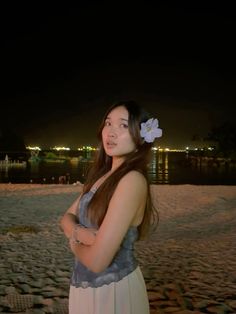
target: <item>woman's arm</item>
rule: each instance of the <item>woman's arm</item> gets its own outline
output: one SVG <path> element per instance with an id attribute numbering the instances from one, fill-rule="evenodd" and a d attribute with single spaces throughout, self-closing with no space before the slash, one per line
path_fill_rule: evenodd
<path id="1" fill-rule="evenodd" d="M 108 210 L 97 235 L 94 244 L 90 246 L 86 246 L 79 244 L 70 243 L 72 251 L 79 260 L 89 269 L 94 272 L 100 272 L 106 269 L 112 261 L 112 260 L 119 249 L 122 242 L 129 228 L 137 215 L 141 213 L 143 214 L 146 202 L 147 192 L 147 182 L 143 175 L 136 171 L 131 171 L 120 180 L 109 204 Z"/>
<path id="2" fill-rule="evenodd" d="M 78 241 L 84 244 L 85 245 L 91 245 L 95 242 L 96 233 L 94 229 L 85 228 L 81 226 L 78 225 L 79 223 L 76 216 L 76 211 L 80 201 L 81 196 L 79 196 L 76 200 L 68 209 L 61 219 L 60 222 L 60 226 L 64 233 L 67 238 L 69 239 L 73 238 L 73 241 Z"/>
<path id="3" fill-rule="evenodd" d="M 80 201 L 81 196 L 79 196 L 67 210 L 63 216 L 60 221 L 60 226 L 64 233 L 67 238 L 71 238 L 72 234 L 76 224 L 78 224 L 78 222 L 76 216 L 76 211 Z"/>

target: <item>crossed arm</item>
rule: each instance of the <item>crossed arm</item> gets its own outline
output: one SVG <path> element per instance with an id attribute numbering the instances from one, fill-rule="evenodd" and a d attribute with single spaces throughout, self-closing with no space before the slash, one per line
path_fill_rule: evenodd
<path id="1" fill-rule="evenodd" d="M 130 226 L 135 225 L 137 221 L 141 222 L 143 215 L 146 202 L 147 190 L 147 183 L 143 175 L 136 171 L 131 171 L 120 180 L 110 202 L 106 215 L 92 244 L 90 245 L 76 244 L 71 242 L 70 245 L 72 251 L 77 258 L 89 269 L 94 272 L 100 272 L 106 269 L 112 261 L 112 260 L 119 249 L 122 242 Z M 65 233 L 70 234 L 70 225 L 73 225 L 73 221 L 69 220 L 72 218 L 67 217 L 66 220 L 62 221 L 62 227 Z"/>
<path id="2" fill-rule="evenodd" d="M 79 241 L 85 245 L 91 245 L 93 244 L 95 240 L 96 234 L 94 229 L 85 228 L 81 227 L 78 226 L 79 221 L 78 223 L 76 216 L 76 210 L 79 204 L 79 202 L 81 197 L 80 195 L 72 205 L 71 205 L 62 218 L 60 222 L 60 225 L 65 235 L 68 239 L 74 238 L 74 240 L 78 240 Z"/>

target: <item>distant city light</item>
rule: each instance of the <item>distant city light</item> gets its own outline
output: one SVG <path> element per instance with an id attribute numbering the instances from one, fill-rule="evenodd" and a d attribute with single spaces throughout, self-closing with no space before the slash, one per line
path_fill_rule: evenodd
<path id="1" fill-rule="evenodd" d="M 176 148 L 172 149 L 168 148 L 167 148 L 156 147 L 152 148 L 152 150 L 162 152 L 185 152 L 185 149 L 180 149 Z"/>
<path id="2" fill-rule="evenodd" d="M 81 151 L 93 151 L 97 150 L 97 149 L 91 146 L 82 146 L 84 147 L 80 147 L 76 150 Z"/>
<path id="3" fill-rule="evenodd" d="M 57 147 L 56 145 L 53 149 L 53 150 L 62 151 L 68 151 L 71 149 L 68 147 Z"/>
<path id="4" fill-rule="evenodd" d="M 202 148 L 196 147 L 192 150 L 198 151 L 198 150 L 202 151 L 207 149 L 207 150 L 212 151 L 216 148 L 213 147 L 206 147 L 208 148 L 204 147 L 205 148 L 200 147 Z"/>
<path id="5" fill-rule="evenodd" d="M 167 152 L 187 152 L 192 150 L 199 151 L 207 150 L 212 151 L 216 148 L 210 146 L 208 147 L 193 147 L 187 146 L 183 149 L 184 148 L 173 148 L 165 147 L 163 148 L 159 146 L 157 147 L 152 147 L 152 151 Z M 99 148 L 88 145 L 86 146 L 82 146 L 77 148 L 78 151 L 95 151 Z M 62 151 L 69 151 L 72 149 L 68 147 L 54 146 L 56 147 L 50 148 L 51 150 Z M 41 148 L 38 146 L 27 146 L 26 148 L 29 150 L 40 151 L 45 148 Z"/>
<path id="6" fill-rule="evenodd" d="M 37 150 L 41 151 L 41 148 L 37 146 L 33 147 L 31 146 L 27 146 L 26 149 L 33 150 Z"/>

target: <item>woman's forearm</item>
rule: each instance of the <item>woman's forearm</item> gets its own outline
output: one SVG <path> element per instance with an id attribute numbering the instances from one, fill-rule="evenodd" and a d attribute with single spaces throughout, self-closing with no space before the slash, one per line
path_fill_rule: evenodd
<path id="1" fill-rule="evenodd" d="M 72 242 L 81 243 L 88 246 L 89 244 L 89 246 L 93 244 L 95 240 L 97 231 L 95 229 L 87 228 L 77 224 L 74 229 L 70 240 L 72 240 Z"/>
<path id="2" fill-rule="evenodd" d="M 94 229 L 86 228 L 82 226 L 79 225 L 76 216 L 70 213 L 64 215 L 61 221 L 61 227 L 66 237 L 69 239 L 73 238 L 74 241 L 77 241 L 82 243 L 85 245 L 91 245 L 94 243 L 97 231 Z"/>
<path id="3" fill-rule="evenodd" d="M 77 219 L 75 215 L 70 213 L 66 213 L 62 218 L 60 222 L 60 226 L 64 233 L 67 238 L 71 238 L 72 236 L 73 231 L 75 227 L 78 223 Z"/>
<path id="4" fill-rule="evenodd" d="M 69 241 L 71 251 L 78 260 L 90 270 L 96 273 L 103 271 L 109 265 L 104 264 L 102 260 L 101 255 L 101 253 L 99 257 L 96 253 L 96 250 L 94 250 L 94 245 L 84 245 L 81 243 L 78 244 L 73 241 Z"/>

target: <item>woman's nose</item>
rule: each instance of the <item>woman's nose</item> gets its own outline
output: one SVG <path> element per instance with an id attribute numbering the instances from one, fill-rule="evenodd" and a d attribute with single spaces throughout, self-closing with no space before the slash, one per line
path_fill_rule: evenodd
<path id="1" fill-rule="evenodd" d="M 117 131 L 115 127 L 110 127 L 108 132 L 108 136 L 111 137 L 115 137 L 117 135 Z"/>

